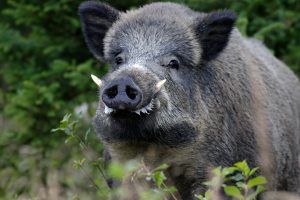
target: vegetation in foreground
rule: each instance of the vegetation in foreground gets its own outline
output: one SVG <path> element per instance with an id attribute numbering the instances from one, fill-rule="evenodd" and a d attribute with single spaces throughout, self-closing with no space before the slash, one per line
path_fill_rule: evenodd
<path id="1" fill-rule="evenodd" d="M 163 172 L 169 167 L 166 163 L 151 170 L 144 165 L 143 161 L 133 160 L 128 161 L 125 165 L 114 161 L 110 162 L 107 166 L 103 166 L 101 161 L 86 157 L 82 153 L 82 158 L 78 160 L 74 160 L 73 167 L 82 171 L 86 178 L 94 188 L 98 196 L 104 199 L 109 199 L 118 198 L 129 199 L 137 196 L 142 200 L 163 200 L 169 198 L 176 200 L 176 188 L 173 186 L 168 186 L 166 182 L 167 178 Z M 210 181 L 204 183 L 208 188 L 204 195 L 199 194 L 194 197 L 200 200 L 209 200 L 218 199 L 222 191 L 228 196 L 240 200 L 253 200 L 257 199 L 258 195 L 265 190 L 264 186 L 267 182 L 265 177 L 257 175 L 258 168 L 250 169 L 246 161 L 236 162 L 232 167 L 218 167 L 212 170 L 212 177 Z M 80 146 L 83 152 L 90 148 L 89 139 L 90 128 L 83 132 L 78 129 L 80 125 L 80 120 L 72 118 L 71 114 L 68 114 L 61 120 L 59 128 L 52 129 L 52 132 L 63 132 L 66 136 L 65 144 L 73 140 Z M 117 187 L 111 187 L 110 179 L 122 183 Z M 94 177 L 89 171 L 98 170 L 98 176 Z"/>

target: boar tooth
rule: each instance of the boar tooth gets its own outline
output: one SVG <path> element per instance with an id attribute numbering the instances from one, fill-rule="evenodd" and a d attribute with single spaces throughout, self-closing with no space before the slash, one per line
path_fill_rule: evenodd
<path id="1" fill-rule="evenodd" d="M 143 113 L 148 114 L 148 112 L 146 108 L 142 108 L 141 111 Z"/>
<path id="2" fill-rule="evenodd" d="M 107 114 L 111 114 L 109 113 L 113 112 L 113 109 L 108 107 L 105 105 L 104 113 Z"/>
<path id="3" fill-rule="evenodd" d="M 150 105 L 151 103 L 150 108 L 153 109 L 155 105 L 154 103 L 154 100 L 152 99 L 150 103 Z"/>
<path id="4" fill-rule="evenodd" d="M 154 103 L 153 98 L 148 105 L 144 107 L 148 112 L 152 111 L 153 107 L 154 107 Z"/>
<path id="5" fill-rule="evenodd" d="M 101 87 L 102 83 L 101 79 L 100 79 L 96 76 L 92 74 L 91 75 L 92 80 L 96 83 L 97 86 L 98 84 L 98 87 Z"/>
<path id="6" fill-rule="evenodd" d="M 150 103 L 147 107 L 147 109 L 152 111 L 152 110 L 154 107 L 154 100 L 152 99 Z"/>
<path id="7" fill-rule="evenodd" d="M 146 106 L 146 110 L 151 111 L 152 111 L 152 104 L 151 103 Z"/>
<path id="8" fill-rule="evenodd" d="M 156 84 L 155 89 L 155 93 L 159 92 L 164 84 L 165 84 L 166 80 L 167 79 L 165 79 L 160 81 Z"/>
<path id="9" fill-rule="evenodd" d="M 137 113 L 136 114 L 140 115 L 140 110 L 137 110 L 133 112 Z"/>

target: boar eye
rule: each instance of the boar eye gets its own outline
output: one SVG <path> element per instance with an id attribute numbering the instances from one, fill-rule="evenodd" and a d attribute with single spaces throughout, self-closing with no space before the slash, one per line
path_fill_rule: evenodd
<path id="1" fill-rule="evenodd" d="M 115 58 L 115 62 L 118 66 L 119 65 L 123 63 L 123 58 L 119 56 Z"/>
<path id="2" fill-rule="evenodd" d="M 171 60 L 167 66 L 171 68 L 178 69 L 179 67 L 179 61 L 174 59 L 172 60 Z"/>

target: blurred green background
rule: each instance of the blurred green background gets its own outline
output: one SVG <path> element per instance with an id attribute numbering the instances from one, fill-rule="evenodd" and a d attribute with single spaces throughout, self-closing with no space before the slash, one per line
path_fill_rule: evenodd
<path id="1" fill-rule="evenodd" d="M 77 0 L 0 0 L 0 7 L 0 199 L 94 199 L 97 195 L 89 183 L 86 173 L 96 178 L 100 185 L 103 181 L 98 171 L 86 165 L 85 171 L 79 171 L 73 168 L 73 161 L 84 158 L 95 160 L 101 157 L 102 147 L 91 128 L 91 118 L 95 110 L 96 102 L 98 98 L 97 89 L 90 79 L 91 73 L 101 76 L 106 72 L 107 68 L 104 63 L 99 63 L 92 57 L 84 43 L 81 31 L 77 8 L 81 1 Z M 300 75 L 300 2 L 296 0 L 276 0 L 267 2 L 262 0 L 243 0 L 239 1 L 229 0 L 179 0 L 174 2 L 183 3 L 194 9 L 207 12 L 217 9 L 228 8 L 234 10 L 239 17 L 237 25 L 243 35 L 260 39 L 269 47 L 276 56 L 288 64 L 290 68 Z M 50 131 L 59 126 L 60 121 L 66 113 L 73 113 L 74 120 L 78 120 L 77 132 L 89 133 L 89 148 L 83 151 L 77 141 L 66 142 L 66 135 Z M 153 1 L 141 0 L 131 0 L 123 1 L 113 0 L 108 3 L 122 10 L 131 9 Z"/>

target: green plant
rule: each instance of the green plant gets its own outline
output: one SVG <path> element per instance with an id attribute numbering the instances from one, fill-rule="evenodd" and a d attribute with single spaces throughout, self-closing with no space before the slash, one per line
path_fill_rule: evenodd
<path id="1" fill-rule="evenodd" d="M 203 183 L 211 188 L 207 191 L 204 196 L 200 195 L 196 195 L 196 198 L 200 200 L 209 200 L 213 199 L 212 195 L 218 195 L 212 193 L 219 193 L 221 188 L 223 189 L 226 195 L 234 198 L 240 200 L 253 200 L 257 199 L 258 195 L 265 190 L 264 186 L 268 181 L 262 176 L 254 176 L 258 169 L 257 167 L 252 169 L 250 169 L 246 161 L 244 161 L 235 163 L 233 167 L 218 167 L 212 170 L 213 177 L 210 181 Z"/>
<path id="2" fill-rule="evenodd" d="M 106 199 L 113 197 L 123 196 L 128 193 L 127 188 L 123 186 L 116 188 L 111 188 L 106 180 L 111 179 L 121 182 L 124 180 L 129 180 L 129 184 L 132 184 L 140 193 L 141 199 L 148 200 L 153 199 L 162 200 L 169 195 L 176 199 L 173 193 L 176 192 L 176 188 L 172 186 L 167 186 L 165 182 L 167 179 L 163 171 L 167 169 L 169 165 L 163 164 L 154 169 L 150 170 L 144 165 L 143 161 L 134 160 L 130 160 L 125 163 L 121 163 L 114 161 L 109 163 L 108 167 L 104 169 L 102 160 L 93 158 L 85 157 L 84 152 L 89 150 L 90 146 L 89 141 L 90 128 L 84 131 L 80 126 L 80 117 L 74 117 L 70 114 L 66 114 L 60 122 L 60 125 L 51 131 L 54 133 L 64 133 L 67 137 L 65 140 L 65 144 L 73 141 L 73 142 L 81 147 L 82 151 L 82 158 L 73 161 L 73 166 L 77 169 L 81 170 L 92 186 L 96 191 L 99 197 Z M 97 169 L 99 177 L 90 174 L 91 168 Z M 134 184 L 137 181 L 139 185 Z M 147 184 L 148 181 L 151 185 Z"/>
<path id="3" fill-rule="evenodd" d="M 168 168 L 168 164 L 163 164 L 152 170 L 148 169 L 141 160 L 130 160 L 125 163 L 120 163 L 116 161 L 110 162 L 107 169 L 104 169 L 102 160 L 92 160 L 82 154 L 83 158 L 74 161 L 73 166 L 82 171 L 91 184 L 95 189 L 99 197 L 103 198 L 122 197 L 130 195 L 131 191 L 128 190 L 128 185 L 136 190 L 140 199 L 145 200 L 155 199 L 162 200 L 169 196 L 173 199 L 176 200 L 176 196 L 173 194 L 176 192 L 176 188 L 172 186 L 168 186 L 166 183 L 167 178 L 163 172 Z M 213 177 L 210 181 L 203 183 L 210 188 L 208 189 L 204 196 L 200 195 L 196 195 L 196 198 L 200 200 L 212 200 L 215 193 L 219 193 L 221 188 L 223 189 L 226 195 L 239 200 L 255 200 L 259 194 L 265 190 L 264 186 L 267 181 L 263 176 L 255 176 L 258 168 L 250 169 L 246 161 L 245 161 L 235 163 L 233 167 L 218 167 L 212 170 Z M 65 143 L 75 141 L 75 144 L 79 144 L 82 150 L 85 151 L 89 149 L 89 137 L 90 129 L 87 129 L 85 132 L 80 129 L 80 120 L 74 117 L 70 114 L 66 114 L 60 122 L 59 128 L 52 129 L 52 132 L 63 132 L 67 136 Z M 124 182 L 127 183 L 116 188 L 110 188 L 107 182 L 108 179 L 113 179 L 120 182 Z M 101 182 L 97 177 L 92 176 L 86 168 L 96 168 L 100 172 L 99 176 L 103 178 Z"/>
<path id="4" fill-rule="evenodd" d="M 83 158 L 73 161 L 73 166 L 77 169 L 81 170 L 88 179 L 97 192 L 101 193 L 103 196 L 103 191 L 106 195 L 108 189 L 110 189 L 109 184 L 105 181 L 107 180 L 107 176 L 103 169 L 103 162 L 99 159 L 97 159 L 88 157 L 83 153 L 90 150 L 90 140 L 89 136 L 92 128 L 88 127 L 85 131 L 81 127 L 82 118 L 80 116 L 76 118 L 77 117 L 72 117 L 72 114 L 66 114 L 60 122 L 59 127 L 51 130 L 51 132 L 55 133 L 60 132 L 64 133 L 68 137 L 64 140 L 66 144 L 72 141 L 77 145 L 78 144 L 82 150 L 82 154 Z M 92 174 L 88 172 L 92 170 L 88 170 L 85 168 L 93 168 L 99 171 L 100 175 L 103 179 L 99 182 L 98 177 L 94 178 Z M 87 161 L 88 163 L 86 167 Z"/>

